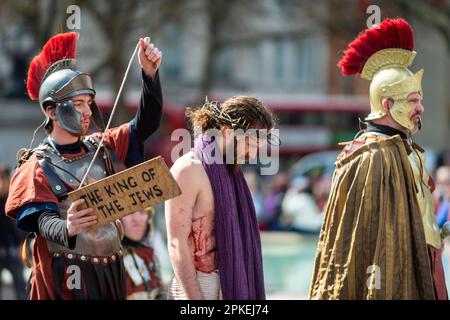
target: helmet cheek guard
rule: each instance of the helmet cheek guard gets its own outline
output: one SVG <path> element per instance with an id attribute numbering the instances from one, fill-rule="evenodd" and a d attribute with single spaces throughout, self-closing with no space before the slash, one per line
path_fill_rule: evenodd
<path id="1" fill-rule="evenodd" d="M 81 136 L 83 133 L 83 127 L 81 123 L 82 115 L 81 113 L 77 111 L 72 99 L 60 102 L 47 102 L 46 107 L 53 106 L 55 107 L 55 115 L 57 120 L 60 124 L 63 129 L 77 136 Z M 98 129 L 103 132 L 105 128 L 105 126 L 102 114 L 94 100 L 90 106 L 92 113 L 91 118 Z M 50 123 L 51 119 L 47 117 L 46 126 Z"/>
<path id="2" fill-rule="evenodd" d="M 102 132 L 104 132 L 105 128 L 105 125 L 104 120 L 102 114 L 94 100 L 91 105 L 91 109 L 92 115 L 91 117 L 96 127 Z"/>
<path id="3" fill-rule="evenodd" d="M 72 99 L 77 95 L 88 94 L 94 98 L 96 93 L 93 87 L 91 78 L 88 74 L 75 70 L 66 68 L 55 71 L 47 76 L 40 87 L 39 96 L 43 113 L 50 105 L 55 107 L 55 113 L 58 121 L 63 129 L 75 135 L 80 136 L 83 134 L 83 127 L 81 123 L 82 118 L 82 114 L 76 110 L 75 106 Z M 105 126 L 101 113 L 94 101 L 91 105 L 93 123 L 103 132 Z M 47 119 L 45 125 L 48 126 L 51 121 L 46 115 Z M 64 65 L 64 61 L 60 64 Z"/>
<path id="4" fill-rule="evenodd" d="M 40 106 L 46 118 L 44 125 L 47 130 L 51 125 L 51 120 L 48 116 L 46 110 L 50 107 L 54 108 L 57 120 L 63 129 L 75 135 L 81 135 L 83 132 L 83 127 L 81 123 L 82 116 L 76 109 L 72 100 L 75 96 L 83 94 L 89 94 L 94 98 L 96 93 L 93 86 L 91 77 L 87 74 L 78 70 L 76 66 L 76 48 L 78 36 L 75 32 L 71 32 L 56 35 L 49 39 L 42 49 L 38 56 L 34 58 L 30 66 L 27 79 L 27 87 L 29 96 L 33 100 L 39 100 Z M 91 106 L 93 121 L 100 130 L 105 130 L 101 113 L 94 102 Z"/>
<path id="5" fill-rule="evenodd" d="M 77 136 L 81 136 L 83 132 L 83 127 L 81 124 L 82 114 L 76 110 L 75 106 L 72 100 L 67 100 L 62 102 L 58 102 L 54 105 L 56 106 L 55 111 L 56 118 L 62 128 L 67 131 Z"/>

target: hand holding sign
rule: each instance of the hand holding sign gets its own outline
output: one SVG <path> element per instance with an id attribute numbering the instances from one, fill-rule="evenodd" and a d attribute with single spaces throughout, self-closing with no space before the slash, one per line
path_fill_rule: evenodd
<path id="1" fill-rule="evenodd" d="M 158 157 L 96 182 L 72 192 L 68 196 L 71 201 L 74 202 L 84 199 L 84 203 L 81 201 L 76 204 L 79 205 L 77 212 L 79 217 L 81 212 L 88 213 L 79 209 L 90 208 L 97 218 L 97 227 L 113 221 L 133 212 L 142 210 L 156 204 L 175 197 L 181 194 L 181 190 L 171 174 L 162 157 Z M 86 218 L 82 223 L 89 223 L 94 221 Z"/>
<path id="2" fill-rule="evenodd" d="M 90 208 L 79 210 L 78 211 L 78 207 L 86 201 L 84 199 L 80 199 L 73 202 L 70 206 L 67 212 L 67 229 L 68 237 L 72 237 L 79 234 L 86 228 L 94 226 L 97 222 L 97 218 L 95 214 L 93 214 L 93 210 L 94 209 Z"/>

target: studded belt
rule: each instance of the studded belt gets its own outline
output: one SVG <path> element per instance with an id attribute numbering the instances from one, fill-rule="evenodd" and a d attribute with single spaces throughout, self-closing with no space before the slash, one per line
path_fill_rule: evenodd
<path id="1" fill-rule="evenodd" d="M 78 260 L 84 262 L 88 262 L 88 261 L 94 264 L 100 264 L 107 265 L 107 264 L 116 262 L 123 254 L 121 249 L 118 252 L 112 255 L 108 256 L 93 256 L 85 255 L 70 253 L 58 253 L 56 252 L 51 255 L 55 258 L 64 257 L 69 260 Z"/>

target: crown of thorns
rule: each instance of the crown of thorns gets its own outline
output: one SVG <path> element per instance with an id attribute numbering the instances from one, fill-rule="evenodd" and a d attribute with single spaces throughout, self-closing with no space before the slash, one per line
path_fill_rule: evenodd
<path id="1" fill-rule="evenodd" d="M 233 129 L 242 129 L 245 131 L 244 135 L 262 139 L 266 139 L 269 144 L 278 146 L 281 145 L 281 141 L 279 137 L 271 132 L 272 131 L 257 129 L 249 129 L 251 123 L 241 117 L 234 119 L 227 113 L 223 111 L 219 102 L 215 101 L 210 101 L 206 98 L 204 103 L 201 109 L 206 109 L 212 112 L 216 120 L 221 124 L 230 126 Z"/>

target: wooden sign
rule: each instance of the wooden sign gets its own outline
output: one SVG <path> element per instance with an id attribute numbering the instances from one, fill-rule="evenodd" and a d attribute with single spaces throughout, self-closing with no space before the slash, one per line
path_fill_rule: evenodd
<path id="1" fill-rule="evenodd" d="M 127 215 L 144 209 L 172 198 L 176 197 L 181 194 L 181 190 L 169 170 L 163 158 L 159 156 L 155 158 L 110 176 L 69 193 L 68 197 L 72 202 L 81 198 L 85 199 L 85 203 L 82 208 L 92 207 L 93 208 L 98 220 L 97 226 L 106 224 Z"/>

